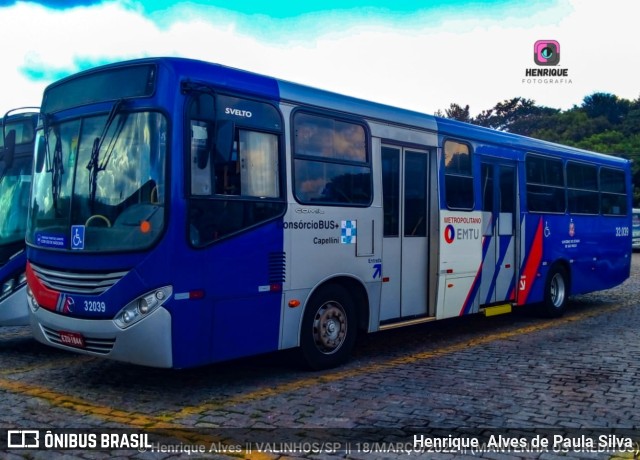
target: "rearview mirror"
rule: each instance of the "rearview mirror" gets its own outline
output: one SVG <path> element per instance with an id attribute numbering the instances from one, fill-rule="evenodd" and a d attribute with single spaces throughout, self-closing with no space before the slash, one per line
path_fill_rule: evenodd
<path id="1" fill-rule="evenodd" d="M 10 168 L 13 163 L 14 156 L 15 150 L 15 144 L 16 134 L 15 130 L 10 130 L 6 135 L 4 141 L 4 148 L 2 154 L 2 158 L 5 164 L 6 168 Z"/>
<path id="2" fill-rule="evenodd" d="M 42 171 L 44 164 L 46 154 L 45 149 L 45 136 L 40 136 L 36 147 L 35 156 L 35 172 L 40 173 Z"/>

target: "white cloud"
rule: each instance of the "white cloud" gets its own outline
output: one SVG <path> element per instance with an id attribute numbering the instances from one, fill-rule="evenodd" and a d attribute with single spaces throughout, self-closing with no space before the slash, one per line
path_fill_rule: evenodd
<path id="1" fill-rule="evenodd" d="M 13 7 L 0 8 L 0 23 L 4 24 L 0 31 L 0 39 L 3 44 L 3 91 L 0 97 L 0 107 L 6 110 L 21 105 L 39 105 L 43 89 L 51 80 L 42 81 L 29 79 L 25 72 L 29 70 L 59 77 L 67 73 L 79 70 L 82 62 L 98 62 L 136 57 L 144 54 L 146 49 L 153 51 L 145 37 L 159 33 L 153 23 L 137 14 L 126 10 L 114 3 L 91 7 L 80 7 L 65 11 L 52 10 L 33 4 L 19 2 Z"/>

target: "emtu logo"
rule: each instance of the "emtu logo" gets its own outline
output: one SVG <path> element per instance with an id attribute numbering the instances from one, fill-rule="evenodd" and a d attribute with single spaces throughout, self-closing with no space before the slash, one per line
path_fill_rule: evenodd
<path id="1" fill-rule="evenodd" d="M 552 40 L 537 40 L 534 45 L 534 60 L 537 65 L 544 66 L 554 66 L 559 64 L 560 58 L 560 46 L 558 41 Z"/>
<path id="2" fill-rule="evenodd" d="M 447 225 L 447 227 L 445 227 L 444 234 L 445 241 L 449 244 L 453 243 L 455 239 L 455 228 L 451 225 Z"/>

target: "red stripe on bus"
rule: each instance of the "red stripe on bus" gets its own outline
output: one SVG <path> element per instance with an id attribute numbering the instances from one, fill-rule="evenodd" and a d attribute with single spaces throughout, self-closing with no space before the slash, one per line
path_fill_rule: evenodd
<path id="1" fill-rule="evenodd" d="M 55 311 L 59 299 L 60 293 L 50 289 L 43 284 L 32 269 L 30 263 L 27 261 L 26 268 L 27 282 L 39 306 L 52 311 Z"/>
<path id="2" fill-rule="evenodd" d="M 540 218 L 536 231 L 532 245 L 529 251 L 529 256 L 517 286 L 513 288 L 517 290 L 517 303 L 521 305 L 526 303 L 530 293 L 542 260 L 543 246 L 543 231 L 542 218 Z"/>

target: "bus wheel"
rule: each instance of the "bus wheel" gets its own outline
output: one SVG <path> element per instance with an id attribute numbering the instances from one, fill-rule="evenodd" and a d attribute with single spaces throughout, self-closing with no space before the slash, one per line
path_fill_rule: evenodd
<path id="1" fill-rule="evenodd" d="M 555 265 L 550 268 L 546 279 L 542 314 L 547 317 L 554 318 L 562 316 L 566 308 L 569 291 L 568 277 L 565 269 L 559 265 Z"/>
<path id="2" fill-rule="evenodd" d="M 344 287 L 337 285 L 329 285 L 319 289 L 311 298 L 304 313 L 300 338 L 302 357 L 309 368 L 316 370 L 327 369 L 337 366 L 346 362 L 355 343 L 357 329 L 356 325 L 355 310 L 352 299 Z"/>

